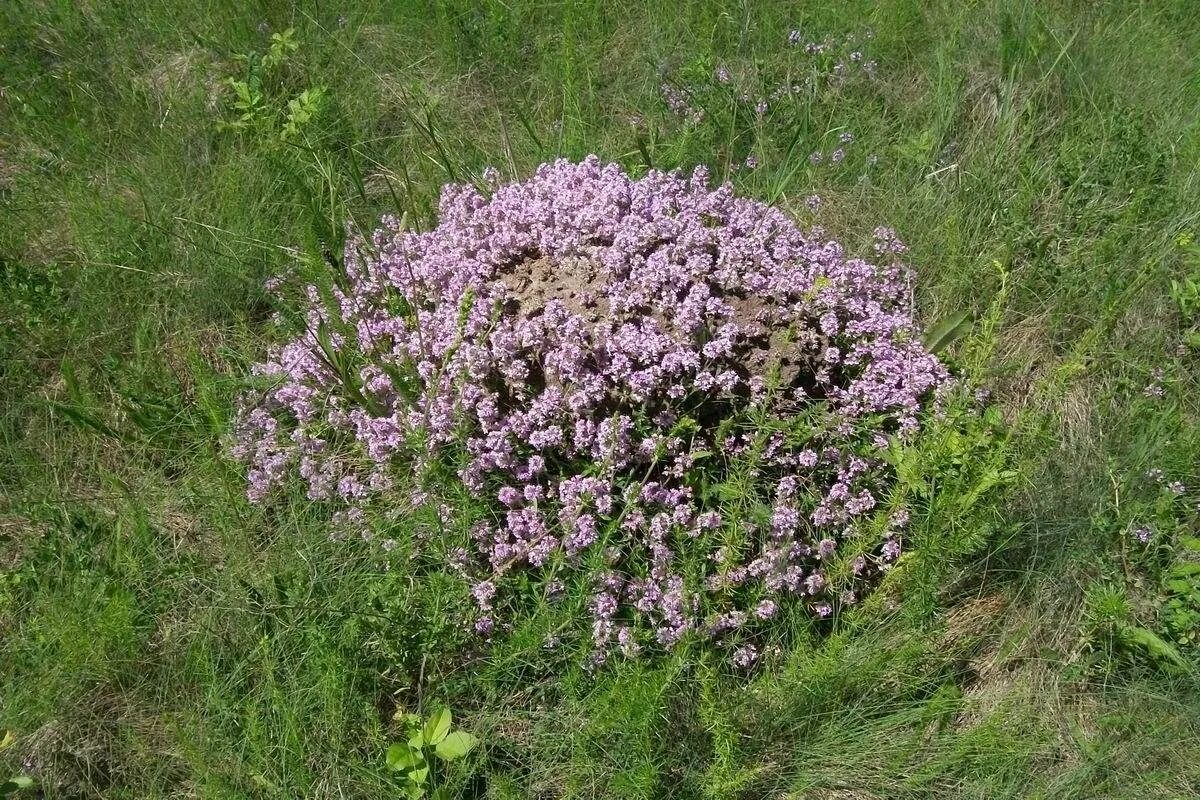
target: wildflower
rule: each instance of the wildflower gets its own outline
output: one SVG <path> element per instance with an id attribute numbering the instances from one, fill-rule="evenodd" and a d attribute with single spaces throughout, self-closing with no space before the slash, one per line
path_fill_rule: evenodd
<path id="1" fill-rule="evenodd" d="M 1183 483 L 1179 481 L 1173 481 L 1167 484 L 1167 489 L 1176 496 L 1181 496 L 1187 491 Z"/>
<path id="2" fill-rule="evenodd" d="M 618 645 L 623 655 L 627 658 L 636 658 L 640 653 L 641 649 L 636 640 L 633 630 L 627 626 L 622 626 L 618 632 Z"/>
<path id="3" fill-rule="evenodd" d="M 449 553 L 448 566 L 469 582 L 479 634 L 490 637 L 522 585 L 534 585 L 551 601 L 563 595 L 563 577 L 591 587 L 585 613 L 597 666 L 617 651 L 628 656 L 778 616 L 779 597 L 802 595 L 818 615 L 844 587 L 822 572 L 842 532 L 872 513 L 892 480 L 884 460 L 861 455 L 886 433 L 917 431 L 922 407 L 950 378 L 944 366 L 924 348 L 912 323 L 907 269 L 894 258 L 905 248 L 890 228 L 874 231 L 883 267 L 850 256 L 819 229 L 803 230 L 779 210 L 710 185 L 706 170 L 630 177 L 616 166 L 591 159 L 542 165 L 527 181 L 499 186 L 497 172 L 484 171 L 486 187 L 447 185 L 439 202 L 437 227 L 424 231 L 402 230 L 392 217 L 374 234 L 349 233 L 343 280 L 335 281 L 329 305 L 315 286 L 306 288 L 305 330 L 273 347 L 253 372 L 272 381 L 264 395 L 247 396 L 239 413 L 230 453 L 248 465 L 248 496 L 259 503 L 294 475 L 306 483 L 310 496 L 339 504 L 337 528 L 367 532 L 365 509 L 396 505 L 394 493 L 430 468 L 456 464 L 462 491 L 478 502 L 486 516 L 470 528 L 470 549 Z M 726 520 L 695 493 L 694 468 L 719 471 L 752 453 L 762 461 L 761 488 L 772 507 L 769 531 L 759 531 L 752 520 Z M 715 423 L 679 435 L 683 417 L 737 420 L 753 406 L 755 414 L 791 420 L 800 404 L 817 420 L 810 440 Z M 803 373 L 780 387 L 779 365 L 751 362 L 760 329 L 796 331 Z M 540 296 L 529 289 L 544 268 L 579 283 L 577 295 Z M 861 554 L 852 563 L 855 591 L 866 591 L 881 569 Z M 361 365 L 362 389 L 328 367 L 330 351 Z M 685 91 L 664 83 L 664 100 L 686 116 L 695 112 Z M 439 502 L 423 490 L 411 490 L 406 511 Z M 900 556 L 898 533 L 882 544 L 882 565 Z M 751 317 L 731 301 L 744 296 L 760 299 Z M 453 522 L 448 507 L 435 507 L 439 520 Z M 323 326 L 331 333 L 320 342 L 309 331 Z M 888 522 L 902 529 L 901 511 Z"/>
<path id="4" fill-rule="evenodd" d="M 885 542 L 882 549 L 882 557 L 885 562 L 891 562 L 896 560 L 899 556 L 901 552 L 901 546 L 899 540 L 895 538 L 888 538 Z"/>
<path id="5" fill-rule="evenodd" d="M 778 607 L 776 603 L 769 598 L 760 602 L 755 608 L 755 616 L 762 620 L 771 619 L 777 613 Z"/>
<path id="6" fill-rule="evenodd" d="M 729 71 L 723 64 L 715 70 L 715 77 L 718 83 L 723 84 L 727 84 L 731 82 L 731 76 Z"/>
<path id="7" fill-rule="evenodd" d="M 472 588 L 471 593 L 475 600 L 478 607 L 482 610 L 487 610 L 491 608 L 491 601 L 495 594 L 496 588 L 494 583 L 489 580 L 485 580 L 478 583 Z"/>
<path id="8" fill-rule="evenodd" d="M 735 667 L 741 669 L 746 669 L 753 665 L 758 659 L 759 655 L 756 647 L 752 645 L 745 645 L 735 650 L 731 658 L 731 664 Z"/>
<path id="9" fill-rule="evenodd" d="M 750 170 L 755 169 L 758 165 L 758 161 L 756 157 L 752 155 L 750 155 L 745 158 L 744 164 L 745 168 Z"/>
<path id="10" fill-rule="evenodd" d="M 1133 530 L 1133 535 L 1141 544 L 1147 544 L 1150 540 L 1153 534 L 1153 529 L 1146 525 L 1138 525 Z"/>
<path id="11" fill-rule="evenodd" d="M 802 36 L 801 32 L 797 29 L 793 29 L 789 31 L 788 38 L 788 44 L 792 46 L 799 44 Z"/>

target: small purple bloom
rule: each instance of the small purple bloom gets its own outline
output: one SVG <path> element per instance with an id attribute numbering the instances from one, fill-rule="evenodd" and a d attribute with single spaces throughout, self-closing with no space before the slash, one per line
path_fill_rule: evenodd
<path id="1" fill-rule="evenodd" d="M 901 545 L 899 540 L 895 538 L 890 538 L 885 541 L 881 552 L 884 562 L 893 562 L 898 558 L 901 552 Z"/>
<path id="2" fill-rule="evenodd" d="M 771 619 L 777 613 L 778 607 L 776 603 L 769 599 L 765 599 L 758 604 L 755 609 L 755 616 L 762 620 Z"/>
<path id="3" fill-rule="evenodd" d="M 758 659 L 759 655 L 756 647 L 752 645 L 745 645 L 735 650 L 731 657 L 731 664 L 735 667 L 741 669 L 746 669 L 752 666 Z"/>

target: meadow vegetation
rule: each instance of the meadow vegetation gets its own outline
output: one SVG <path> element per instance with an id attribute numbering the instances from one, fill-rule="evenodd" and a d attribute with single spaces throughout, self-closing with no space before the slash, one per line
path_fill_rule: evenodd
<path id="1" fill-rule="evenodd" d="M 371 2 L 347 4 L 11 1 L 0 6 L 0 774 L 0 797 L 535 797 L 726 798 L 1189 797 L 1200 793 L 1200 401 L 1200 23 L 1190 0 L 1120 3 L 883 0 L 845 3 Z M 541 164 L 596 154 L 636 180 L 653 170 L 694 169 L 870 255 L 884 225 L 906 243 L 916 321 L 961 388 L 954 404 L 923 412 L 919 435 L 887 444 L 883 509 L 907 511 L 902 550 L 883 558 L 860 602 L 782 604 L 753 634 L 753 660 L 699 640 L 595 663 L 583 583 L 552 603 L 546 584 L 514 579 L 508 613 L 479 635 L 479 596 L 446 556 L 491 506 L 443 463 L 421 473 L 433 503 L 385 495 L 356 525 L 294 478 L 251 498 L 234 435 L 263 376 L 251 374 L 302 313 L 306 282 L 332 292 L 345 274 L 345 243 L 391 214 L 417 232 L 434 228 L 444 183 L 489 187 L 529 178 Z M 762 516 L 749 467 L 714 476 L 713 503 L 730 518 Z"/>

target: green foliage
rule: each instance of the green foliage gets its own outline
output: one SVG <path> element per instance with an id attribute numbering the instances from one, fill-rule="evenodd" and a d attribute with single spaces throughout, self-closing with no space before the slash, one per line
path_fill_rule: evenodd
<path id="1" fill-rule="evenodd" d="M 1176 237 L 1182 263 L 1186 271 L 1182 277 L 1171 279 L 1170 294 L 1177 306 L 1185 325 L 1184 341 L 1194 351 L 1200 351 L 1200 247 L 1194 243 L 1194 235 L 1189 231 L 1184 231 Z"/>
<path id="2" fill-rule="evenodd" d="M 0 798 L 6 798 L 11 797 L 19 793 L 23 790 L 31 789 L 36 785 L 32 777 L 21 775 L 9 779 L 0 784 Z"/>
<path id="3" fill-rule="evenodd" d="M 1200 538 L 1186 536 L 1181 538 L 1179 558 L 1163 572 L 1162 586 L 1163 596 L 1158 612 L 1163 627 L 1168 636 L 1179 645 L 1196 647 L 1200 645 Z"/>
<path id="4" fill-rule="evenodd" d="M 234 112 L 233 119 L 220 121 L 220 127 L 225 130 L 248 131 L 284 143 L 302 143 L 304 133 L 320 115 L 327 102 L 325 86 L 319 85 L 306 88 L 290 99 L 282 96 L 283 87 L 276 74 L 286 66 L 290 56 L 300 47 L 294 36 L 295 30 L 290 28 L 280 33 L 274 33 L 266 53 L 236 56 L 246 66 L 243 78 L 229 78 L 228 83 L 234 94 L 231 107 Z"/>
<path id="5" fill-rule="evenodd" d="M 452 730 L 452 715 L 448 708 L 443 707 L 435 711 L 423 721 L 417 714 L 407 714 L 402 717 L 408 737 L 405 741 L 396 742 L 387 747 L 386 762 L 389 769 L 401 775 L 401 792 L 408 798 L 421 798 L 435 781 L 436 773 L 431 773 L 434 765 L 430 755 L 447 764 L 465 757 L 478 743 L 474 735 L 462 730 Z M 433 788 L 432 797 L 439 798 L 446 796 L 444 787 Z"/>
<path id="6" fill-rule="evenodd" d="M 1200 740 L 1194 578 L 1198 376 L 1195 115 L 1200 29 L 1191 2 L 1157 0 L 1113 12 L 1112 4 L 888 1 L 839 4 L 384 3 L 342 8 L 264 6 L 266 34 L 242 6 L 185 0 L 169 4 L 0 2 L 0 529 L 0 724 L 15 737 L 0 753 L 0 774 L 37 780 L 18 797 L 394 798 L 404 775 L 386 768 L 394 708 L 425 708 L 432 689 L 486 745 L 447 765 L 422 741 L 426 787 L 456 797 L 1169 798 L 1194 796 L 1200 773 L 1190 742 Z M 582 600 L 534 598 L 535 617 L 484 647 L 460 625 L 471 600 L 428 566 L 468 540 L 471 504 L 450 497 L 457 518 L 450 531 L 402 507 L 374 523 L 376 541 L 334 541 L 325 509 L 297 492 L 264 512 L 248 507 L 221 447 L 245 365 L 261 353 L 270 304 L 259 283 L 300 259 L 303 280 L 322 270 L 348 217 L 368 227 L 381 212 L 404 214 L 415 229 L 428 224 L 441 184 L 495 165 L 510 179 L 557 155 L 595 152 L 634 168 L 737 164 L 753 153 L 760 167 L 727 173 L 738 190 L 770 201 L 852 243 L 866 220 L 886 220 L 912 248 L 917 308 L 928 330 L 967 311 L 976 322 L 940 353 L 993 395 L 979 422 L 894 452 L 915 538 L 870 604 L 818 627 L 785 617 L 762 644 L 764 669 L 749 677 L 702 667 L 689 655 L 589 674 L 572 668 L 560 621 Z M 727 65 L 740 75 L 785 75 L 789 29 L 836 36 L 873 26 L 879 78 L 760 127 L 754 118 L 714 104 L 698 130 L 662 113 L 661 82 Z M 812 168 L 807 155 L 846 129 L 880 162 L 870 170 Z M 1142 476 L 1153 467 L 1188 486 L 1181 498 Z M 1154 369 L 1164 369 L 1163 398 L 1142 395 Z M 1155 530 L 1147 546 L 1130 534 L 1143 523 Z M 802 203 L 812 193 L 826 198 L 819 213 Z M 920 480 L 935 465 L 947 479 Z"/>
<path id="7" fill-rule="evenodd" d="M 6 327 L 19 326 L 28 329 L 39 329 L 53 323 L 60 314 L 60 306 L 65 301 L 64 277 L 62 268 L 54 263 L 41 268 L 36 268 L 20 263 L 0 259 L 0 292 L 5 298 L 6 307 L 0 320 Z"/>
<path id="8" fill-rule="evenodd" d="M 1174 646 L 1149 628 L 1137 623 L 1130 600 L 1124 590 L 1111 585 L 1098 584 L 1091 587 L 1086 597 L 1086 626 L 1081 647 L 1093 669 L 1110 673 L 1119 670 L 1125 660 L 1140 660 L 1169 672 L 1189 669 L 1189 663 Z"/>

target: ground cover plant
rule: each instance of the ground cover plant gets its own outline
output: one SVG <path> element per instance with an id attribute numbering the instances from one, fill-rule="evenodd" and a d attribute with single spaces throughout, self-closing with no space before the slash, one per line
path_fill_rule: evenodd
<path id="1" fill-rule="evenodd" d="M 542 596 L 589 593 L 594 665 L 604 662 L 614 645 L 631 658 L 648 642 L 668 649 L 690 633 L 722 637 L 775 616 L 781 594 L 805 596 L 818 616 L 832 615 L 835 603 L 855 604 L 869 578 L 896 560 L 908 511 L 899 507 L 884 524 L 861 530 L 884 481 L 885 451 L 916 432 L 921 401 L 950 386 L 947 371 L 920 343 L 907 300 L 911 277 L 894 257 L 905 248 L 887 228 L 876 229 L 875 253 L 889 260 L 884 268 L 845 255 L 839 243 L 808 236 L 779 210 L 735 197 L 729 185 L 713 190 L 702 167 L 688 178 L 654 171 L 638 181 L 593 156 L 576 165 L 564 160 L 541 166 L 529 181 L 496 187 L 489 198 L 468 186 L 448 185 L 440 198 L 438 225 L 427 233 L 405 232 L 393 218 L 370 238 L 355 234 L 347 243 L 345 287 L 332 287 L 328 301 L 309 283 L 301 331 L 252 369 L 271 383 L 246 393 L 231 452 L 249 463 L 249 499 L 260 501 L 292 475 L 304 478 L 310 500 L 340 499 L 350 507 L 337 513 L 350 532 L 370 537 L 369 511 L 393 516 L 429 503 L 440 482 L 455 481 L 496 512 L 471 524 L 472 545 L 441 554 L 463 572 L 482 572 L 471 590 L 477 605 L 476 632 L 490 636 L 508 583 L 528 584 L 533 566 Z M 723 494 L 760 515 L 721 513 L 721 482 L 740 470 L 751 477 Z M 848 580 L 838 587 L 829 575 L 841 538 Z M 462 450 L 457 476 L 436 468 L 452 449 Z M 733 654 L 745 667 L 757 657 L 751 643 Z M 592 587 L 563 581 L 582 571 Z"/>
<path id="2" fill-rule="evenodd" d="M 1185 797 L 1195 794 L 1200 610 L 1196 389 L 1200 256 L 1196 233 L 1200 32 L 1188 3 L 881 3 L 844 4 L 370 3 L 341 8 L 300 4 L 8 3 L 0 12 L 0 794 L 15 797 Z"/>

